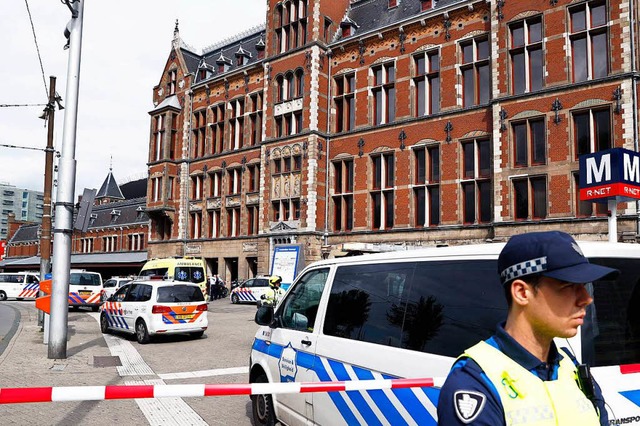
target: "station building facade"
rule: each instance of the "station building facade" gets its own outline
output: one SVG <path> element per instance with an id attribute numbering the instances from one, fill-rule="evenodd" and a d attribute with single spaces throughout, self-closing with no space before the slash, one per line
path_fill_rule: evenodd
<path id="1" fill-rule="evenodd" d="M 192 255 L 205 258 L 211 271 L 228 280 L 269 273 L 273 248 L 279 244 L 298 244 L 306 262 L 344 254 L 346 249 L 365 251 L 507 240 L 509 236 L 527 231 L 562 229 L 580 239 L 607 240 L 607 204 L 579 201 L 578 156 L 616 146 L 638 151 L 637 69 L 637 2 L 633 0 L 532 0 L 528 1 L 418 0 L 268 0 L 265 24 L 197 52 L 181 41 L 177 22 L 169 56 L 153 94 L 154 107 L 150 113 L 147 204 L 150 221 L 149 257 Z M 640 226 L 636 201 L 618 203 L 618 240 L 635 240 Z"/>

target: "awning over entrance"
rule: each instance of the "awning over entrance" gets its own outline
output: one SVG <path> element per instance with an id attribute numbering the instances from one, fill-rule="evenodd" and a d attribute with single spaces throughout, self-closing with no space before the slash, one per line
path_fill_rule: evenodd
<path id="1" fill-rule="evenodd" d="M 138 252 L 104 253 L 76 254 L 71 254 L 71 268 L 83 268 L 120 266 L 141 267 L 147 260 L 147 251 L 140 251 Z M 11 258 L 0 261 L 0 268 L 7 270 L 18 270 L 29 269 L 38 270 L 40 266 L 40 256 L 33 256 L 25 258 Z"/>

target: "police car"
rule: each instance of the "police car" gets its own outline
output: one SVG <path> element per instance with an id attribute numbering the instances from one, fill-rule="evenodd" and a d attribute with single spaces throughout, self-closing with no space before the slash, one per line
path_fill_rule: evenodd
<path id="1" fill-rule="evenodd" d="M 231 291 L 230 299 L 232 303 L 236 304 L 239 303 L 257 303 L 270 287 L 268 283 L 269 277 L 256 277 L 249 279 Z"/>
<path id="2" fill-rule="evenodd" d="M 120 277 L 114 276 L 107 280 L 103 284 L 103 299 L 105 300 L 112 296 L 116 291 L 124 285 L 132 281 L 132 278 Z"/>
<path id="3" fill-rule="evenodd" d="M 324 260 L 311 265 L 301 272 L 277 307 L 261 306 L 256 313 L 256 322 L 261 326 L 255 335 L 250 358 L 250 383 L 313 382 L 383 380 L 401 378 L 432 378 L 435 384 L 443 382 L 456 358 L 466 349 L 493 335 L 497 324 L 506 319 L 507 305 L 497 272 L 497 258 L 504 244 L 490 244 L 435 248 Z M 619 269 L 619 277 L 587 284 L 595 298 L 577 335 L 569 339 L 557 339 L 558 346 L 570 348 L 578 360 L 589 364 L 605 398 L 610 424 L 640 424 L 640 244 L 578 242 L 589 262 Z M 297 394 L 262 394 L 251 397 L 255 425 L 271 425 L 278 421 L 288 425 L 323 424 L 407 424 L 436 425 L 439 391 L 438 387 L 386 388 L 375 390 L 358 390 L 346 392 L 308 392 Z"/>
<path id="4" fill-rule="evenodd" d="M 142 344 L 148 343 L 151 337 L 163 334 L 188 334 L 196 338 L 202 337 L 208 326 L 207 312 L 208 307 L 200 287 L 196 284 L 186 282 L 155 280 L 136 280 L 123 286 L 104 302 L 101 307 L 100 320 L 101 331 L 105 333 L 114 330 L 135 334 L 138 342 Z"/>

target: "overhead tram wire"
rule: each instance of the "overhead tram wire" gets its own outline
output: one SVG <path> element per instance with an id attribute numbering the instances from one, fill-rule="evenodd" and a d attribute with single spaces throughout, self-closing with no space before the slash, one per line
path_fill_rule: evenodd
<path id="1" fill-rule="evenodd" d="M 0 104 L 0 108 L 15 107 L 32 107 L 47 106 L 48 104 L 44 103 L 46 104 Z"/>
<path id="2" fill-rule="evenodd" d="M 25 0 L 25 3 L 29 18 L 30 24 L 31 26 L 37 53 L 40 65 L 42 77 L 44 85 L 45 91 L 45 96 L 48 100 L 49 95 L 42 61 L 36 35 L 35 29 L 32 18 L 28 2 L 28 0 Z"/>

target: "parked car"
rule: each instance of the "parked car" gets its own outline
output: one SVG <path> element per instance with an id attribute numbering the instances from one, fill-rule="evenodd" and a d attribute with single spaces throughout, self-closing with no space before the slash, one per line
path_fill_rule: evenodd
<path id="1" fill-rule="evenodd" d="M 132 281 L 132 278 L 124 277 L 119 277 L 115 276 L 117 277 L 112 277 L 103 283 L 103 291 L 104 289 L 103 296 L 104 300 L 108 299 L 111 296 L 120 288 L 124 285 Z"/>
<path id="2" fill-rule="evenodd" d="M 136 280 L 123 286 L 104 302 L 100 311 L 100 324 L 102 333 L 107 333 L 111 330 L 117 330 L 135 334 L 138 342 L 142 344 L 148 343 L 152 337 L 161 334 L 185 333 L 197 338 L 203 335 L 208 326 L 207 312 L 208 307 L 199 285 L 191 283 L 168 280 Z"/>
<path id="3" fill-rule="evenodd" d="M 35 299 L 39 290 L 39 274 L 32 272 L 18 272 L 16 273 L 0 273 L 0 301 L 4 301 L 8 298 L 16 298 L 21 301 L 23 298 L 30 299 Z"/>
<path id="4" fill-rule="evenodd" d="M 260 277 L 250 278 L 235 288 L 231 292 L 231 302 L 235 304 L 240 303 L 255 303 L 260 300 L 262 295 L 269 289 L 268 281 L 269 277 L 264 276 Z"/>

